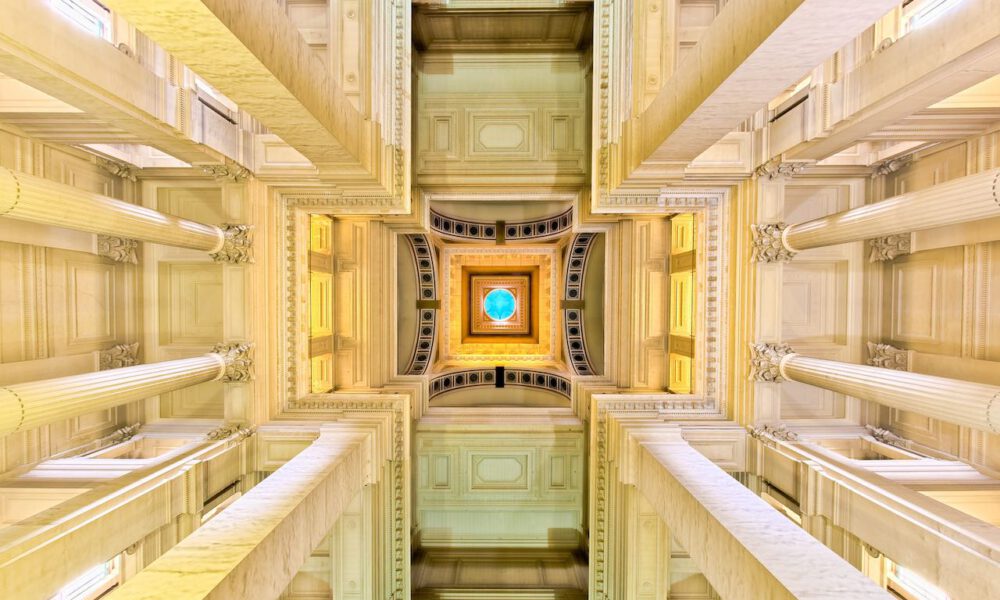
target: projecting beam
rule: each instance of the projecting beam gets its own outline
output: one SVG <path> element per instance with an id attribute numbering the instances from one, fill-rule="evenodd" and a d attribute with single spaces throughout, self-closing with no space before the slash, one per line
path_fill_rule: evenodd
<path id="1" fill-rule="evenodd" d="M 628 155 L 623 165 L 623 179 L 637 183 L 645 176 L 644 171 L 656 171 L 657 164 L 690 162 L 774 98 L 794 84 L 900 2 L 895 0 L 742 0 L 728 3 L 646 110 L 626 125 L 624 142 Z"/>
<path id="2" fill-rule="evenodd" d="M 864 575 L 697 451 L 682 438 L 680 428 L 673 425 L 636 423 L 609 415 L 608 439 L 624 441 L 630 451 L 618 468 L 629 470 L 630 481 L 646 498 L 670 529 L 671 534 L 689 553 L 693 562 L 722 598 L 817 599 L 825 598 L 888 599 L 892 597 Z"/>
<path id="3" fill-rule="evenodd" d="M 106 129 L 125 135 L 116 143 L 135 143 L 149 145 L 191 164 L 225 164 L 225 157 L 221 152 L 190 139 L 176 126 L 175 117 L 165 109 L 164 97 L 177 93 L 160 78 L 108 42 L 88 33 L 53 11 L 51 4 L 32 0 L 7 0 L 3 4 L 0 26 L 0 71 L 83 112 L 90 118 L 106 124 Z M 75 140 L 80 143 L 107 141 L 102 138 Z"/>
<path id="4" fill-rule="evenodd" d="M 827 131 L 786 151 L 785 160 L 821 160 L 852 145 L 858 141 L 911 115 L 1000 73 L 1000 0 L 967 0 L 954 10 L 948 11 L 930 24 L 909 33 L 848 75 L 844 84 L 854 98 L 857 111 Z"/>
<path id="5" fill-rule="evenodd" d="M 270 0 L 110 0 L 105 3 L 250 114 L 321 169 L 335 167 L 340 178 L 377 179 L 377 161 L 382 144 L 378 126 L 353 107 L 347 96 L 333 80 L 328 69 L 307 44 L 296 27 L 283 11 L 281 3 Z"/>
<path id="6" fill-rule="evenodd" d="M 317 440 L 233 504 L 108 596 L 109 600 L 188 600 L 254 598 L 277 598 L 336 522 L 342 512 L 378 469 L 377 457 L 368 453 L 378 441 L 371 438 L 388 432 L 338 423 L 323 426 Z"/>

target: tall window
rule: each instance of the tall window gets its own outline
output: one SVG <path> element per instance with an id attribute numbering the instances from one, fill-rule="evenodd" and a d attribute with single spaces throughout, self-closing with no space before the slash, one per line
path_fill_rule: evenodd
<path id="1" fill-rule="evenodd" d="M 913 0 L 904 6 L 904 15 L 906 19 L 906 29 L 910 31 L 918 29 L 931 23 L 961 3 L 962 0 Z"/>
<path id="2" fill-rule="evenodd" d="M 52 4 L 56 11 L 86 31 L 97 37 L 110 41 L 112 36 L 111 17 L 110 11 L 96 0 L 51 0 Z"/>
<path id="3" fill-rule="evenodd" d="M 49 600 L 93 600 L 102 596 L 119 583 L 120 575 L 120 555 L 115 558 L 89 569 L 78 577 L 66 585 L 54 596 Z"/>

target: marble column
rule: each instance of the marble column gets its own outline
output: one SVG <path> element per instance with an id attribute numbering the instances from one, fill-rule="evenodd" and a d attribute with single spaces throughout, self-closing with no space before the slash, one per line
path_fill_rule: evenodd
<path id="1" fill-rule="evenodd" d="M 184 219 L 61 184 L 42 178 L 0 167 L 0 216 L 96 233 L 102 236 L 102 244 L 109 239 L 131 239 L 209 252 L 218 262 L 249 262 L 250 228 L 245 225 L 208 225 Z"/>
<path id="2" fill-rule="evenodd" d="M 788 260 L 798 251 L 850 242 L 904 234 L 914 231 L 962 223 L 1000 216 L 1000 168 L 990 170 L 956 179 L 921 190 L 892 197 L 882 201 L 797 224 L 766 224 L 753 226 L 754 238 L 754 258 L 761 263 Z"/>
<path id="3" fill-rule="evenodd" d="M 153 599 L 174 600 L 255 598 L 275 598 L 279 596 L 364 485 L 372 482 L 378 466 L 371 452 L 371 444 L 378 444 L 377 437 L 388 434 L 386 430 L 340 422 L 323 426 L 317 440 L 233 504 L 108 596 L 109 600 Z"/>
<path id="4" fill-rule="evenodd" d="M 0 388 L 0 435 L 33 428 L 92 412 L 111 408 L 142 399 L 209 381 L 218 380 L 233 382 L 249 380 L 252 363 L 249 357 L 251 346 L 247 344 L 219 344 L 213 352 L 199 357 L 117 368 L 65 377 L 10 385 Z"/>
<path id="5" fill-rule="evenodd" d="M 724 598 L 768 598 L 772 599 L 821 598 L 883 599 L 892 597 L 824 545 L 792 522 L 683 440 L 681 427 L 662 423 L 632 423 L 609 415 L 609 426 L 616 432 L 611 437 L 625 440 L 626 451 L 620 467 L 625 473 L 626 483 L 634 485 L 649 501 L 714 589 Z"/>
<path id="6" fill-rule="evenodd" d="M 847 363 L 801 356 L 785 345 L 765 344 L 752 344 L 752 378 L 764 382 L 797 381 L 894 408 L 913 412 L 954 424 L 992 433 L 1000 433 L 1000 387 L 880 367 Z"/>

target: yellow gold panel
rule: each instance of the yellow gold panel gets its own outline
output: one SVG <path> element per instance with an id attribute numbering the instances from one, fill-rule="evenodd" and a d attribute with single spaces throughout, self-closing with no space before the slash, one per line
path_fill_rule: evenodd
<path id="1" fill-rule="evenodd" d="M 329 256 L 332 252 L 332 221 L 327 215 L 310 215 L 310 251 Z"/>
<path id="2" fill-rule="evenodd" d="M 675 255 L 689 252 L 694 250 L 695 236 L 695 223 L 693 214 L 689 214 L 674 215 L 671 219 L 671 245 L 670 254 Z"/>
<path id="3" fill-rule="evenodd" d="M 669 373 L 668 388 L 671 392 L 682 394 L 692 393 L 692 379 L 693 363 L 692 358 L 678 354 L 670 353 L 668 360 L 668 369 Z"/>
<path id="4" fill-rule="evenodd" d="M 694 335 L 693 326 L 694 292 L 694 271 L 689 271 L 680 273 L 671 273 L 670 278 L 670 334 L 673 335 L 690 337 Z"/>
<path id="5" fill-rule="evenodd" d="M 330 336 L 333 332 L 333 275 L 328 273 L 310 272 L 310 337 Z"/>
<path id="6" fill-rule="evenodd" d="M 325 354 L 310 358 L 311 374 L 311 393 L 322 393 L 329 392 L 333 387 L 333 354 Z"/>

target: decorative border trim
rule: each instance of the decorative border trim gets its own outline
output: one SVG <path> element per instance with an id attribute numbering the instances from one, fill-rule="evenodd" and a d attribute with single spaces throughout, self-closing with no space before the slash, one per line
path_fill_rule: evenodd
<path id="1" fill-rule="evenodd" d="M 564 234 L 572 228 L 573 224 L 574 209 L 571 207 L 561 213 L 546 218 L 504 223 L 503 228 L 504 239 L 515 242 L 550 238 Z M 430 208 L 430 226 L 433 231 L 443 237 L 470 241 L 494 241 L 498 239 L 498 222 L 473 221 L 447 216 Z"/>
<path id="2" fill-rule="evenodd" d="M 560 375 L 548 372 L 526 369 L 470 369 L 446 373 L 431 380 L 429 398 L 454 390 L 475 387 L 522 387 L 540 389 L 557 393 L 571 400 L 571 384 L 570 380 Z M 502 372 L 502 382 L 498 386 L 497 377 Z"/>
<path id="3" fill-rule="evenodd" d="M 437 335 L 437 310 L 432 308 L 418 308 L 417 333 L 410 359 L 404 371 L 405 375 L 423 375 L 429 366 L 432 358 Z M 405 236 L 417 272 L 419 300 L 436 300 L 438 285 L 437 271 L 432 248 L 426 236 L 422 234 L 410 234 Z"/>
<path id="4" fill-rule="evenodd" d="M 578 375 L 597 375 L 587 347 L 584 325 L 584 308 L 563 309 L 564 338 L 566 342 L 567 354 L 574 372 Z M 599 233 L 589 232 L 575 235 L 571 244 L 567 262 L 565 284 L 565 301 L 583 301 L 584 278 L 593 243 Z"/>

